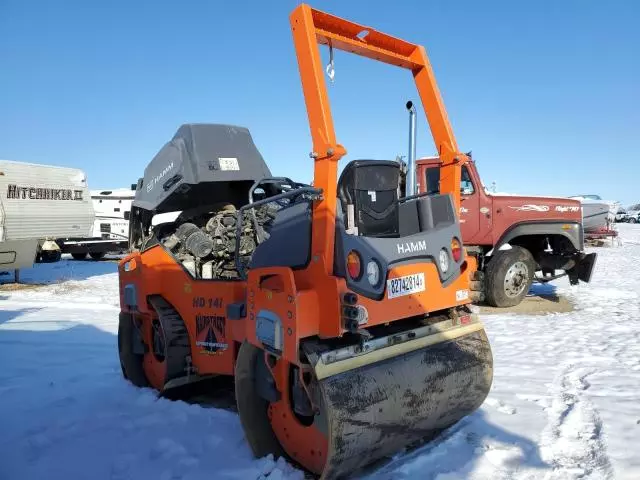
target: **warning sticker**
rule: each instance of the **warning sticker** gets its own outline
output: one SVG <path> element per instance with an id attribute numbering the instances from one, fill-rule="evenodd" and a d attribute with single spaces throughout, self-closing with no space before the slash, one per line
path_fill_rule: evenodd
<path id="1" fill-rule="evenodd" d="M 456 301 L 460 301 L 467 300 L 469 297 L 469 291 L 467 290 L 457 290 L 456 293 Z"/>
<path id="2" fill-rule="evenodd" d="M 238 159 L 234 157 L 220 157 L 218 158 L 220 170 L 225 171 L 239 171 L 239 166 Z"/>

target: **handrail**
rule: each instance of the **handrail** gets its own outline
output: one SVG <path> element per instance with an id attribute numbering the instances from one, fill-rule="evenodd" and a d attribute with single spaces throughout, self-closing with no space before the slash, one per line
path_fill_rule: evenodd
<path id="1" fill-rule="evenodd" d="M 307 186 L 279 194 L 242 206 L 237 212 L 236 230 L 235 239 L 235 249 L 234 253 L 236 269 L 242 279 L 246 279 L 245 271 L 242 267 L 241 269 L 239 252 L 244 216 L 244 212 L 251 209 L 252 210 L 264 205 L 292 197 L 297 197 L 301 195 L 307 194 L 311 196 L 311 200 L 315 200 L 323 194 L 322 190 L 318 188 Z"/>

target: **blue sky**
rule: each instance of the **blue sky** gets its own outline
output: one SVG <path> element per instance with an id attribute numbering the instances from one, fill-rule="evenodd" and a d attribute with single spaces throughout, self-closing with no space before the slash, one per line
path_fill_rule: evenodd
<path id="1" fill-rule="evenodd" d="M 299 3 L 293 0 L 257 1 L 63 1 L 0 0 L 0 158 L 78 167 L 87 171 L 90 188 L 126 187 L 137 180 L 148 162 L 183 122 L 231 123 L 248 127 L 273 173 L 307 181 L 312 179 L 311 143 L 287 15 Z M 461 150 L 472 150 L 485 184 L 495 182 L 499 191 L 559 195 L 594 193 L 626 204 L 640 202 L 640 145 L 640 2 L 580 0 L 515 2 L 511 1 L 315 1 L 312 6 L 426 46 Z M 338 139 L 349 151 L 342 163 L 355 158 L 393 159 L 407 150 L 407 116 L 404 103 L 418 98 L 410 74 L 404 70 L 336 52 L 336 83 L 329 86 Z M 423 114 L 419 117 L 418 155 L 432 155 L 435 149 Z"/>

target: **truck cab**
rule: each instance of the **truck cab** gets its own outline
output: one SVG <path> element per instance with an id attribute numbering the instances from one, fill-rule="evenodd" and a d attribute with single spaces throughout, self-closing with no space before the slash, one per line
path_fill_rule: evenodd
<path id="1" fill-rule="evenodd" d="M 489 281 L 480 287 L 482 293 L 477 299 L 487 299 L 492 306 L 513 306 L 522 300 L 534 280 L 546 282 L 568 274 L 571 284 L 590 280 L 596 254 L 584 254 L 584 239 L 582 209 L 580 201 L 558 197 L 512 195 L 491 193 L 486 190 L 473 160 L 469 159 L 461 167 L 460 193 L 461 197 L 459 212 L 463 241 L 470 253 L 476 256 L 479 270 Z M 438 194 L 440 190 L 441 161 L 439 157 L 427 157 L 416 160 L 416 181 L 418 193 L 430 195 Z M 497 292 L 497 285 L 508 285 L 512 276 L 513 281 L 509 292 Z M 563 272 L 556 274 L 557 269 Z"/>
<path id="2" fill-rule="evenodd" d="M 461 169 L 460 191 L 461 195 L 460 217 L 465 244 L 489 247 L 500 246 L 515 238 L 511 233 L 517 226 L 521 231 L 525 226 L 558 224 L 557 228 L 548 226 L 548 234 L 557 234 L 571 242 L 575 250 L 583 250 L 583 234 L 581 229 L 582 217 L 581 205 L 579 201 L 558 197 L 509 195 L 491 193 L 486 190 L 480 177 L 474 161 L 468 161 Z M 429 195 L 438 193 L 440 178 L 439 160 L 436 156 L 418 160 L 416 169 L 419 180 L 419 193 L 427 192 Z M 524 228 L 524 231 L 533 232 L 533 228 Z"/>
<path id="3" fill-rule="evenodd" d="M 463 235 L 465 243 L 478 245 L 493 244 L 492 215 L 493 211 L 492 198 L 487 195 L 473 163 L 469 162 L 461 168 L 461 181 L 460 185 L 461 203 L 459 214 Z M 417 184 L 420 193 L 426 192 L 430 195 L 439 194 L 440 174 L 440 161 L 438 157 L 431 157 L 418 160 L 416 169 L 418 178 Z"/>

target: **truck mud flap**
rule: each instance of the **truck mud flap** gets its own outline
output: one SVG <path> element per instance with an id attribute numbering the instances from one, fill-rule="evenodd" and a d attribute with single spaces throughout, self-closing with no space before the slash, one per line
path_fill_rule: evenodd
<path id="1" fill-rule="evenodd" d="M 576 265 L 568 272 L 571 284 L 577 284 L 580 280 L 588 284 L 591 280 L 594 268 L 596 263 L 597 257 L 597 253 L 590 253 L 588 254 L 580 254 L 580 258 L 576 261 Z"/>

